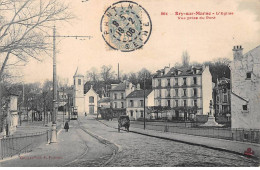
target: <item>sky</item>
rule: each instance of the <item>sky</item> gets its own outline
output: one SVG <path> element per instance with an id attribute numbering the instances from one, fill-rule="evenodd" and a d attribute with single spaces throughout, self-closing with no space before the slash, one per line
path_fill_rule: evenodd
<path id="1" fill-rule="evenodd" d="M 220 0 L 216 1 L 202 0 L 181 0 L 134 0 L 139 4 L 149 13 L 152 23 L 152 31 L 149 39 L 142 49 L 131 52 L 123 52 L 109 49 L 102 36 L 100 29 L 100 22 L 105 10 L 116 1 L 112 0 L 89 0 L 83 3 L 82 0 L 66 0 L 70 5 L 71 10 L 77 18 L 67 23 L 61 25 L 57 23 L 57 35 L 88 35 L 94 38 L 83 40 L 72 38 L 66 38 L 58 39 L 57 47 L 58 51 L 57 58 L 57 75 L 63 79 L 68 79 L 71 85 L 73 81 L 73 76 L 78 66 L 83 74 L 93 67 L 99 68 L 103 65 L 112 65 L 114 70 L 117 71 L 117 64 L 120 63 L 120 67 L 121 73 L 136 72 L 145 67 L 153 72 L 164 67 L 169 65 L 173 66 L 177 62 L 181 62 L 181 56 L 183 51 L 187 50 L 190 56 L 190 61 L 202 62 L 212 60 L 216 58 L 228 58 L 232 60 L 232 49 L 234 45 L 241 45 L 244 49 L 244 53 L 260 45 L 260 0 Z M 42 82 L 47 79 L 52 79 L 52 58 L 48 56 L 42 56 L 43 60 L 42 62 L 31 60 L 22 70 L 25 82 Z M 174 12 L 199 12 L 233 12 L 233 15 L 220 16 L 216 16 L 216 19 L 192 20 L 179 20 Z M 162 12 L 167 12 L 169 15 L 161 15 Z"/>

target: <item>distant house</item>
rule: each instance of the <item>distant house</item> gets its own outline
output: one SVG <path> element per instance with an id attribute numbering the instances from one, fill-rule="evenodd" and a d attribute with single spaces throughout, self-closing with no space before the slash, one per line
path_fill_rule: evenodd
<path id="1" fill-rule="evenodd" d="M 231 90 L 232 88 L 231 97 L 231 128 L 254 129 L 260 130 L 260 96 L 260 46 L 257 47 L 244 54 L 243 53 L 243 48 L 240 46 L 234 46 L 233 51 L 233 61 L 230 65 L 231 73 Z"/>
<path id="2" fill-rule="evenodd" d="M 231 98 L 230 94 L 231 90 L 230 83 L 230 79 L 226 78 L 222 77 L 224 78 L 217 79 L 217 82 L 213 90 L 214 97 L 215 111 L 215 116 L 218 117 L 225 117 L 229 119 L 230 119 L 231 105 Z"/>
<path id="3" fill-rule="evenodd" d="M 171 67 L 173 68 L 166 67 L 163 69 L 157 71 L 153 78 L 153 87 L 155 95 L 155 106 L 169 107 L 171 110 L 167 116 L 176 119 L 186 119 L 193 118 L 194 114 L 197 115 L 208 115 L 209 111 L 209 104 L 212 99 L 212 77 L 208 67 L 198 67 L 188 66 L 179 68 Z"/>
<path id="4" fill-rule="evenodd" d="M 110 108 L 110 97 L 105 97 L 101 98 L 98 102 L 98 107 L 103 108 Z"/>
<path id="5" fill-rule="evenodd" d="M 135 90 L 135 86 L 130 82 L 125 80 L 125 81 L 118 84 L 111 84 L 110 97 L 110 105 L 111 107 L 114 111 L 115 116 L 121 115 L 122 114 L 126 114 L 126 96 L 128 96 L 131 92 Z"/>
<path id="6" fill-rule="evenodd" d="M 144 118 L 144 114 L 145 114 L 146 118 L 150 118 L 147 113 L 148 109 L 147 109 L 145 113 L 144 112 L 144 90 L 142 90 L 138 88 L 138 90 L 136 90 L 130 93 L 126 98 L 126 113 L 130 118 L 130 120 L 136 120 L 139 118 Z M 145 90 L 145 107 L 147 108 L 151 106 L 154 106 L 154 92 L 151 88 L 151 90 Z"/>

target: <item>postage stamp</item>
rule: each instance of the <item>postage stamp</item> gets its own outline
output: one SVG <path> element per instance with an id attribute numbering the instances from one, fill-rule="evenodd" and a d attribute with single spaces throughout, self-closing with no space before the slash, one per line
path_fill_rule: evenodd
<path id="1" fill-rule="evenodd" d="M 147 11 L 140 5 L 135 2 L 129 1 L 120 1 L 113 4 L 107 8 L 102 17 L 100 27 L 102 34 L 102 36 L 107 44 L 110 48 L 115 50 L 119 50 L 123 52 L 129 52 L 138 49 L 142 48 L 146 43 L 148 41 L 152 31 L 152 24 L 151 19 Z"/>

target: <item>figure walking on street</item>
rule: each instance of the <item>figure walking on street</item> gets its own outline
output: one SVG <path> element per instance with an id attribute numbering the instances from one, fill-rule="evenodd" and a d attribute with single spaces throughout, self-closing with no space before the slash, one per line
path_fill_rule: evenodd
<path id="1" fill-rule="evenodd" d="M 64 127 L 65 131 L 68 132 L 69 126 L 68 120 L 67 122 L 66 120 Z"/>

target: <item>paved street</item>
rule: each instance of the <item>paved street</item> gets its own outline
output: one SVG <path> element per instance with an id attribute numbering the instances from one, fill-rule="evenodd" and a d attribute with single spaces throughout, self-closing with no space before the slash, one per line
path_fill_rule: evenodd
<path id="1" fill-rule="evenodd" d="M 242 156 L 221 151 L 218 151 L 197 146 L 180 143 L 171 141 L 154 138 L 136 134 L 134 133 L 128 133 L 124 131 L 118 133 L 117 129 L 112 128 L 98 122 L 90 118 L 81 120 L 83 127 L 88 129 L 94 133 L 114 143 L 120 147 L 119 151 L 114 160 L 107 166 L 258 166 L 258 162 L 254 160 L 246 158 Z M 115 126 L 116 121 L 109 121 L 105 123 L 112 125 L 110 126 Z"/>
<path id="2" fill-rule="evenodd" d="M 258 162 L 256 160 L 230 153 L 219 151 L 197 146 L 150 137 L 129 132 L 122 131 L 118 134 L 118 130 L 112 127 L 116 127 L 116 121 L 103 121 L 110 126 L 108 126 L 98 121 L 96 121 L 94 117 L 89 116 L 87 117 L 80 118 L 80 124 L 75 120 L 71 121 L 69 132 L 65 132 L 63 129 L 59 132 L 58 139 L 58 143 L 49 145 L 43 144 L 32 152 L 9 160 L 0 162 L 0 166 L 81 166 L 85 167 L 102 166 L 138 166 L 219 166 L 258 166 Z"/>

